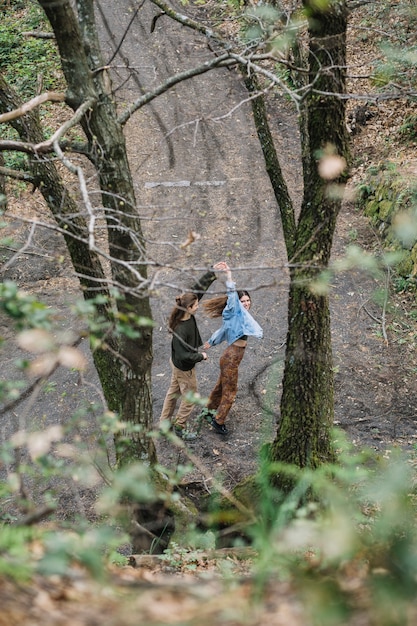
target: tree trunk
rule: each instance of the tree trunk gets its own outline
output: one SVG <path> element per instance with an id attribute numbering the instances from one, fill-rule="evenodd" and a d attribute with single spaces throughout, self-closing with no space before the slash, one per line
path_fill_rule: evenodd
<path id="1" fill-rule="evenodd" d="M 296 227 L 294 209 L 292 201 L 282 172 L 268 120 L 264 97 L 261 93 L 258 97 L 251 100 L 252 111 L 254 118 L 255 125 L 265 161 L 266 170 L 270 179 L 271 183 L 277 202 L 279 208 L 288 259 L 292 257 L 294 250 L 294 240 Z M 246 73 L 244 77 L 245 86 L 251 96 L 261 91 L 256 75 Z"/>
<path id="2" fill-rule="evenodd" d="M 79 278 L 85 299 L 91 299 L 100 294 L 108 297 L 109 293 L 105 285 L 105 276 L 97 253 L 89 249 L 88 242 L 88 231 L 85 219 L 81 216 L 75 199 L 71 196 L 61 178 L 52 160 L 40 157 L 28 160 L 34 183 L 38 188 L 62 231 L 71 259 L 75 271 Z M 40 143 L 45 139 L 37 112 L 34 110 L 10 122 L 23 142 L 35 145 Z M 22 101 L 0 73 L 0 111 L 4 112 L 17 109 L 21 106 Z M 98 315 L 106 314 L 106 309 L 98 304 Z"/>
<path id="3" fill-rule="evenodd" d="M 122 464 L 136 460 L 155 461 L 154 446 L 147 435 L 152 423 L 151 367 L 152 363 L 152 326 L 143 320 L 151 320 L 151 308 L 146 291 L 147 277 L 145 246 L 140 223 L 122 128 L 118 121 L 109 81 L 99 49 L 91 0 L 84 0 L 78 3 L 78 22 L 69 0 L 39 0 L 54 31 L 68 88 L 66 102 L 75 110 L 91 97 L 93 103 L 87 114 L 81 119 L 81 125 L 89 142 L 91 159 L 95 166 L 99 177 L 103 205 L 108 226 L 108 238 L 113 284 L 117 286 L 120 295 L 113 303 L 115 326 L 122 320 L 138 337 L 115 332 L 109 336 L 109 350 L 102 350 L 93 356 L 109 407 L 134 429 L 116 437 L 118 461 Z"/>
<path id="4" fill-rule="evenodd" d="M 319 175 L 319 157 L 329 151 L 347 160 L 348 146 L 345 122 L 345 101 L 337 95 L 345 92 L 345 66 L 347 10 L 345 0 L 331 0 L 327 7 L 320 9 L 317 1 L 305 0 L 304 5 L 309 19 L 309 66 L 311 91 L 305 102 L 302 115 L 304 196 L 297 228 L 294 252 L 290 262 L 290 288 L 288 314 L 288 329 L 281 406 L 281 422 L 271 450 L 272 460 L 313 468 L 334 458 L 331 437 L 334 412 L 332 350 L 330 327 L 329 300 L 327 294 L 315 293 L 310 284 L 328 266 L 337 217 L 341 204 L 345 172 L 329 182 Z M 282 477 L 274 476 L 274 482 L 282 485 Z M 338 193 L 333 193 L 336 185 Z"/>

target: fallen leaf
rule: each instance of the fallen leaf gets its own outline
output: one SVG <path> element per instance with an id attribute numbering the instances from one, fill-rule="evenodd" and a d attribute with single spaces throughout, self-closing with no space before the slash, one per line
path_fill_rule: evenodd
<path id="1" fill-rule="evenodd" d="M 50 333 L 43 329 L 38 328 L 22 331 L 17 337 L 17 342 L 20 348 L 32 353 L 37 354 L 48 352 L 54 349 L 55 345 L 54 339 Z"/>
<path id="2" fill-rule="evenodd" d="M 56 354 L 50 352 L 42 355 L 29 364 L 28 371 L 30 376 L 35 378 L 48 376 L 53 370 L 58 363 L 58 359 Z"/>
<path id="3" fill-rule="evenodd" d="M 58 359 L 61 365 L 70 369 L 83 370 L 86 368 L 87 363 L 85 358 L 81 351 L 71 346 L 64 346 L 59 349 L 58 355 Z"/>
<path id="4" fill-rule="evenodd" d="M 194 231 L 190 230 L 188 233 L 187 239 L 182 243 L 178 246 L 182 249 L 184 249 L 189 246 L 196 241 L 201 238 L 201 235 L 197 233 Z"/>

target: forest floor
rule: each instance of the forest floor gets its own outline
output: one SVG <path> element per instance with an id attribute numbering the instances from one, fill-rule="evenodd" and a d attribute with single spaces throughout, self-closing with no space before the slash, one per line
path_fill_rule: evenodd
<path id="1" fill-rule="evenodd" d="M 164 326 L 176 294 L 213 263 L 227 258 L 240 287 L 252 291 L 254 316 L 264 329 L 264 340 L 250 340 L 241 368 L 239 391 L 228 419 L 229 435 L 222 438 L 203 423 L 197 439 L 184 449 L 161 437 L 156 443 L 160 463 L 172 469 L 188 464 L 191 456 L 199 462 L 184 476 L 183 487 L 192 499 L 202 488 L 209 493 L 215 479 L 230 489 L 257 469 L 260 447 L 273 439 L 279 420 L 279 401 L 285 348 L 288 275 L 281 226 L 251 120 L 239 74 L 223 70 L 214 77 L 211 72 L 176 90 L 175 103 L 163 96 L 148 112 L 128 123 L 127 137 L 133 175 L 143 214 L 150 258 L 167 268 L 159 272 L 152 310 L 156 321 L 153 374 L 155 418 L 156 426 L 169 380 L 169 337 Z M 196 571 L 150 560 L 143 568 L 128 567 L 112 572 L 108 585 L 95 584 L 74 568 L 67 578 L 40 579 L 31 588 L 0 580 L 0 626 L 16 624 L 129 626 L 135 624 L 162 624 L 308 626 L 310 618 L 290 582 L 275 582 L 265 589 L 261 605 L 253 601 L 249 560 L 226 555 L 223 561 L 238 574 L 239 583 L 228 586 L 220 576 L 219 561 L 198 557 Z M 396 447 L 414 451 L 417 446 L 417 356 L 417 329 L 414 294 L 394 290 L 392 277 L 388 272 L 376 277 L 356 268 L 335 274 L 331 294 L 332 331 L 335 373 L 335 423 L 358 448 L 370 447 L 384 455 Z M 407 111 L 403 102 L 394 107 L 388 102 L 373 108 L 373 117 L 352 136 L 353 167 L 348 192 L 338 222 L 333 249 L 333 262 L 343 258 L 351 244 L 373 253 L 382 251 L 378 235 L 355 206 L 354 191 L 368 167 L 390 157 L 406 175 L 417 175 L 415 148 L 397 142 L 398 132 Z M 38 231 L 29 255 L 7 270 L 6 276 L 56 310 L 62 330 L 76 323 L 68 304 L 80 295 L 74 279 L 59 259 L 64 253 L 61 240 L 49 231 Z M 165 22 L 151 39 L 144 19 L 136 34 L 130 32 L 123 45 L 124 58 L 139 58 L 143 49 L 155 53 L 154 61 L 143 62 L 142 84 L 124 83 L 123 98 L 128 99 L 155 78 L 178 68 L 184 58 L 193 62 L 207 54 L 206 42 L 194 33 L 185 38 L 181 29 Z M 90 365 L 82 380 L 67 370 L 57 371 L 47 390 L 1 425 L 3 441 L 25 420 L 40 426 L 67 421 L 82 401 L 100 401 L 101 395 L 87 345 L 83 346 Z M 295 115 L 290 104 L 277 97 L 270 100 L 270 114 L 289 190 L 296 207 L 301 203 L 300 147 Z M 38 195 L 23 191 L 9 203 L 9 233 L 25 238 L 18 216 L 36 215 L 49 220 Z M 74 497 L 72 489 L 60 495 L 57 514 L 67 520 L 81 510 L 94 520 L 95 489 L 85 488 Z M 111 38 L 103 25 L 103 45 L 112 51 L 130 16 L 130 1 L 105 10 L 113 34 Z M 15 375 L 15 362 L 21 355 L 5 318 L 0 318 L 0 329 L 7 345 L 2 364 L 3 378 Z M 221 346 L 209 352 L 209 361 L 198 366 L 199 389 L 207 396 L 217 376 Z M 375 49 L 355 48 L 358 40 L 353 27 L 350 32 L 350 64 L 363 66 Z M 204 340 L 217 326 L 216 321 L 205 319 L 201 309 L 196 316 Z M 191 247 L 179 248 L 191 228 L 201 236 Z M 354 626 L 367 626 L 366 617 L 358 614 Z M 189 427 L 199 430 L 195 411 Z"/>

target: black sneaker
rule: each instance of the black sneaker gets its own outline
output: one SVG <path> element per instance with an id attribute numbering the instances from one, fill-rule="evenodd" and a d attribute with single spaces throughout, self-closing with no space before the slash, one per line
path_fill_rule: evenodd
<path id="1" fill-rule="evenodd" d="M 224 424 L 220 424 L 216 421 L 214 417 L 213 417 L 210 423 L 212 423 L 211 424 L 216 432 L 223 435 L 227 435 L 228 434 L 228 430 Z"/>
<path id="2" fill-rule="evenodd" d="M 196 439 L 197 435 L 196 434 L 179 427 L 175 426 L 174 427 L 174 431 L 176 435 L 180 438 L 185 441 L 191 441 Z"/>

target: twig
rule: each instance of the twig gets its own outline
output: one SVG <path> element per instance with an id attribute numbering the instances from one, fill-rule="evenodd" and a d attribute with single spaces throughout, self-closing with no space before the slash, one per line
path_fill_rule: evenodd
<path id="1" fill-rule="evenodd" d="M 26 242 L 23 247 L 18 250 L 0 269 L 2 273 L 9 267 L 10 267 L 19 256 L 24 253 L 27 248 L 31 245 L 33 236 L 36 228 L 36 223 L 34 222 L 31 226 L 29 234 Z"/>
<path id="2" fill-rule="evenodd" d="M 27 37 L 31 37 L 41 39 L 55 39 L 55 35 L 52 33 L 40 31 L 26 31 L 21 33 L 22 36 Z"/>
<path id="3" fill-rule="evenodd" d="M 75 112 L 71 119 L 66 122 L 47 140 L 40 143 L 35 146 L 35 152 L 43 152 L 49 149 L 53 145 L 55 149 L 55 145 L 68 130 L 77 124 L 86 113 L 94 104 L 96 100 L 95 98 L 91 97 L 81 104 Z"/>
<path id="4" fill-rule="evenodd" d="M 362 309 L 365 311 L 368 316 L 378 324 L 381 325 L 383 337 L 386 345 L 389 343 L 386 330 L 386 310 L 388 299 L 388 288 L 387 283 L 389 280 L 389 272 L 387 272 L 386 287 L 381 319 L 379 319 L 375 316 L 366 308 L 365 304 L 362 304 L 359 309 L 358 312 Z"/>
<path id="5" fill-rule="evenodd" d="M 20 526 L 24 527 L 36 524 L 55 512 L 55 507 L 45 507 L 27 515 L 13 524 L 15 526 Z"/>
<path id="6" fill-rule="evenodd" d="M 178 448 L 182 450 L 195 467 L 201 472 L 206 479 L 210 479 L 212 483 L 222 496 L 226 498 L 230 502 L 242 513 L 250 520 L 254 520 L 254 515 L 253 511 L 249 509 L 238 500 L 235 497 L 231 492 L 227 489 L 214 477 L 211 474 L 207 467 L 200 461 L 198 457 L 191 452 L 182 439 L 173 434 L 169 434 L 169 437 Z"/>
<path id="7" fill-rule="evenodd" d="M 382 313 L 382 321 L 381 319 L 382 327 L 382 331 L 385 343 L 388 347 L 388 339 L 386 329 L 386 310 L 388 301 L 389 291 L 389 287 L 391 272 L 390 266 L 387 266 L 387 269 L 385 279 L 385 290 L 383 306 Z"/>
<path id="8" fill-rule="evenodd" d="M 41 104 L 47 101 L 57 102 L 61 102 L 65 101 L 65 96 L 63 93 L 53 92 L 47 92 L 38 96 L 25 103 L 18 108 L 13 110 L 6 113 L 0 114 L 0 123 L 8 122 L 24 115 L 28 112 L 37 107 Z"/>
<path id="9" fill-rule="evenodd" d="M 362 309 L 367 313 L 369 317 L 375 321 L 376 323 L 381 324 L 381 320 L 374 316 L 366 307 L 364 303 L 359 309 L 358 314 L 361 309 Z"/>

